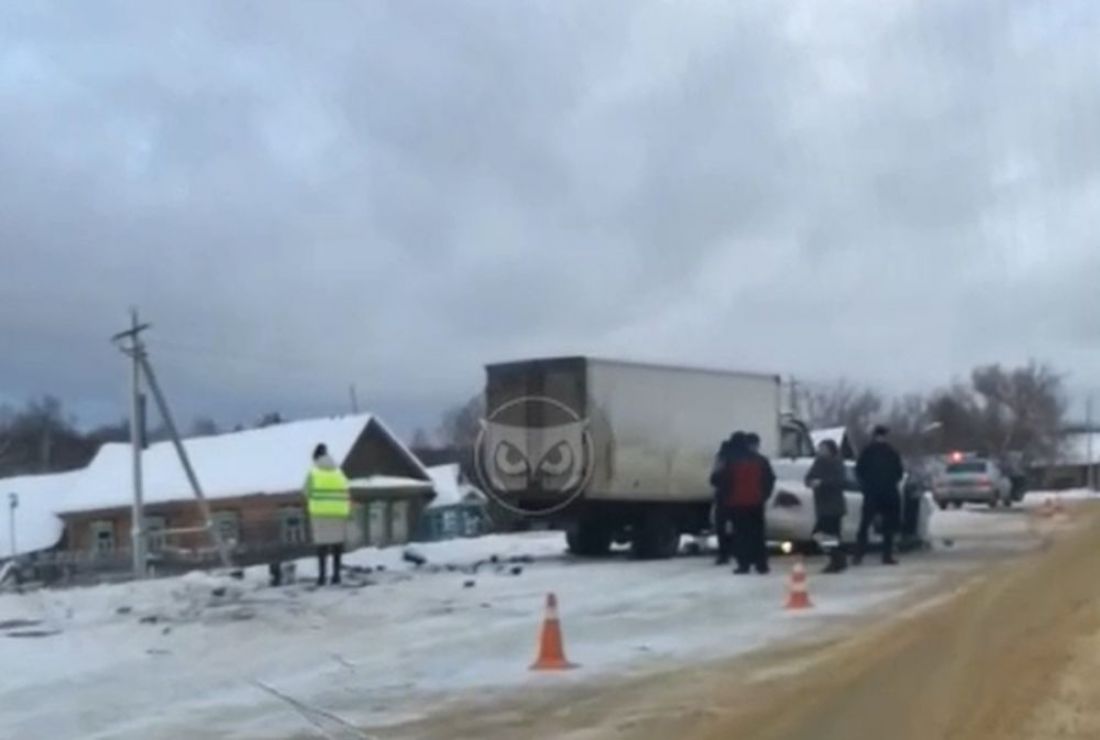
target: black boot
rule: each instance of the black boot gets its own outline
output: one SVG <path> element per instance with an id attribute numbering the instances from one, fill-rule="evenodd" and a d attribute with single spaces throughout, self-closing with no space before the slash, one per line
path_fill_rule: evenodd
<path id="1" fill-rule="evenodd" d="M 341 576 L 342 566 L 341 562 L 342 558 L 342 545 L 335 545 L 333 548 L 333 573 L 331 581 L 332 585 L 339 585 L 341 582 Z"/>
<path id="2" fill-rule="evenodd" d="M 324 586 L 326 581 L 327 559 L 327 548 L 322 546 L 318 548 L 318 571 L 317 586 Z"/>
<path id="3" fill-rule="evenodd" d="M 838 549 L 835 549 L 829 552 L 829 560 L 822 572 L 827 574 L 840 573 L 847 569 L 847 558 L 844 552 Z"/>

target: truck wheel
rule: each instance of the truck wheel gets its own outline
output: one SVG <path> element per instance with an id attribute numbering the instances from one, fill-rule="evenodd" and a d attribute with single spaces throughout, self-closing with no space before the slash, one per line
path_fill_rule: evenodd
<path id="1" fill-rule="evenodd" d="M 568 528 L 566 532 L 567 544 L 570 552 L 575 555 L 587 557 L 595 557 L 606 556 L 610 550 L 612 538 L 611 528 L 600 522 L 582 521 Z"/>
<path id="2" fill-rule="evenodd" d="M 667 559 L 675 556 L 679 552 L 680 536 L 679 528 L 674 520 L 667 516 L 660 513 L 654 513 L 646 516 L 636 529 L 632 543 L 632 552 L 635 557 L 642 559 Z"/>

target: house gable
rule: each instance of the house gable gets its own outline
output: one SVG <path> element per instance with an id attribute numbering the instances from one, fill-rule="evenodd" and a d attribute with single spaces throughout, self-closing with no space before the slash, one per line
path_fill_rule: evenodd
<path id="1" fill-rule="evenodd" d="M 341 465 L 347 477 L 352 479 L 367 478 L 371 476 L 387 476 L 429 481 L 430 477 L 418 460 L 404 447 L 377 418 L 372 418 L 355 441 Z"/>

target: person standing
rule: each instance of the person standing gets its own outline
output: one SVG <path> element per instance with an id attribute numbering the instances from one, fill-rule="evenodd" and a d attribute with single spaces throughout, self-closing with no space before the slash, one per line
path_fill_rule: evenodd
<path id="1" fill-rule="evenodd" d="M 734 432 L 727 440 L 723 441 L 716 457 L 710 480 L 714 490 L 714 525 L 718 543 L 718 555 L 716 559 L 716 565 L 723 566 L 728 564 L 733 551 L 734 534 L 731 508 L 726 504 L 724 490 L 720 483 L 720 476 L 725 467 L 730 462 L 731 450 L 745 447 L 745 435 L 741 432 Z"/>
<path id="2" fill-rule="evenodd" d="M 813 533 L 818 536 L 829 558 L 824 573 L 838 573 L 847 569 L 847 558 L 842 539 L 842 522 L 847 510 L 844 493 L 845 479 L 845 467 L 835 441 L 825 440 L 818 445 L 818 453 L 805 478 L 806 485 L 813 490 L 816 522 Z"/>
<path id="3" fill-rule="evenodd" d="M 751 448 L 751 434 L 747 434 L 730 445 L 724 466 L 711 479 L 718 489 L 733 525 L 734 535 L 733 548 L 737 563 L 736 574 L 746 574 L 754 566 L 758 573 L 765 574 L 769 572 L 766 538 L 765 506 L 772 493 L 775 483 L 775 475 L 767 458 Z"/>
<path id="4" fill-rule="evenodd" d="M 313 464 L 306 481 L 305 494 L 311 529 L 312 542 L 316 548 L 318 559 L 318 586 L 324 586 L 326 579 L 326 563 L 328 556 L 332 555 L 333 565 L 331 583 L 336 586 L 341 580 L 341 560 L 347 533 L 347 526 L 351 513 L 350 487 L 346 477 L 329 454 L 326 445 L 318 444 L 313 453 Z"/>
<path id="5" fill-rule="evenodd" d="M 878 425 L 873 431 L 871 443 L 862 451 L 857 462 L 856 471 L 863 494 L 863 506 L 853 562 L 857 565 L 861 563 L 867 548 L 869 529 L 876 518 L 880 518 L 883 540 L 883 564 L 897 565 L 893 555 L 894 538 L 898 527 L 900 510 L 899 485 L 904 475 L 904 470 L 899 453 L 888 441 L 888 428 Z"/>

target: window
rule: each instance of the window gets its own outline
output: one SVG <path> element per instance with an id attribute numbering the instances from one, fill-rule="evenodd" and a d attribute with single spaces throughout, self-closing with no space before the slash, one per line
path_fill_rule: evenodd
<path id="1" fill-rule="evenodd" d="M 222 539 L 226 543 L 232 546 L 237 544 L 240 540 L 240 518 L 238 512 L 229 510 L 215 511 L 212 516 L 214 524 Z"/>
<path id="2" fill-rule="evenodd" d="M 482 527 L 480 510 L 472 507 L 466 510 L 463 522 L 463 534 L 467 537 L 477 537 L 481 532 Z"/>
<path id="3" fill-rule="evenodd" d="M 94 521 L 90 524 L 91 542 L 91 548 L 93 552 L 100 553 L 106 553 L 113 552 L 116 546 L 114 526 L 114 522 L 106 520 Z"/>
<path id="4" fill-rule="evenodd" d="M 977 462 L 966 462 L 949 464 L 946 469 L 946 473 L 963 474 L 981 474 L 988 473 L 988 464 L 982 460 Z"/>
<path id="5" fill-rule="evenodd" d="M 447 508 L 442 513 L 442 532 L 445 537 L 453 537 L 458 534 L 459 524 L 457 512 L 452 508 Z"/>
<path id="6" fill-rule="evenodd" d="M 303 508 L 295 506 L 290 506 L 279 509 L 279 537 L 281 543 L 291 545 L 304 544 L 307 538 Z"/>
<path id="7" fill-rule="evenodd" d="M 166 517 L 157 515 L 152 515 L 145 518 L 145 528 L 147 547 L 150 552 L 158 552 L 164 549 L 166 538 L 164 532 L 167 528 L 167 522 Z"/>

